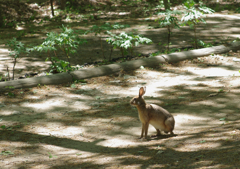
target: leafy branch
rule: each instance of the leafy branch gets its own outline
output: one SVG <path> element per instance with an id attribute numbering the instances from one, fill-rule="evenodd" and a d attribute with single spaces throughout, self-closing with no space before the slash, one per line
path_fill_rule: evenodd
<path id="1" fill-rule="evenodd" d="M 16 63 L 17 65 L 17 60 L 22 54 L 27 53 L 28 53 L 28 50 L 25 48 L 23 43 L 16 40 L 18 39 L 14 38 L 13 39 L 8 41 L 6 45 L 11 49 L 8 50 L 12 52 L 9 53 L 9 56 L 13 57 L 13 66 L 12 70 L 13 72 L 12 76 L 12 80 L 14 80 L 14 75 L 16 74 L 14 74 Z M 10 80 L 10 77 L 8 67 L 7 68 L 8 75 L 9 79 L 7 80 Z"/>
<path id="2" fill-rule="evenodd" d="M 121 52 L 123 58 L 125 53 L 126 54 L 128 49 L 129 50 L 130 50 L 131 55 L 133 55 L 133 48 L 134 46 L 138 46 L 140 44 L 144 44 L 144 43 L 148 44 L 152 43 L 152 40 L 149 39 L 141 36 L 139 35 L 128 34 L 124 32 L 121 33 L 117 35 L 110 32 L 106 32 L 111 36 L 106 40 L 109 44 L 113 45 L 113 49 L 119 48 Z"/>
<path id="3" fill-rule="evenodd" d="M 191 29 L 192 27 L 194 30 L 194 45 L 196 49 L 198 48 L 197 35 L 196 36 L 197 30 L 197 23 L 198 25 L 201 21 L 202 22 L 206 24 L 206 22 L 203 18 L 207 17 L 206 16 L 205 14 L 211 14 L 215 12 L 215 11 L 210 8 L 203 6 L 198 7 L 198 9 L 197 10 L 194 6 L 194 3 L 184 3 L 186 9 L 187 9 L 184 15 L 181 20 L 183 23 L 183 25 L 189 25 Z"/>
<path id="4" fill-rule="evenodd" d="M 167 50 L 169 51 L 170 39 L 172 33 L 172 29 L 176 28 L 180 28 L 179 26 L 179 22 L 177 17 L 176 16 L 181 14 L 181 12 L 179 11 L 172 11 L 167 9 L 166 12 L 161 12 L 157 14 L 160 16 L 164 16 L 166 17 L 161 17 L 155 20 L 155 21 L 159 21 L 158 22 L 160 26 L 160 27 L 164 27 L 167 28 L 168 32 L 168 46 Z"/>
<path id="5" fill-rule="evenodd" d="M 121 29 L 129 27 L 129 25 L 122 25 L 118 23 L 113 23 L 115 24 L 111 25 L 108 23 L 104 23 L 103 25 L 99 26 L 95 25 L 90 28 L 90 30 L 86 31 L 86 35 L 88 33 L 95 33 L 95 36 L 98 36 L 100 42 L 102 54 L 102 55 L 105 60 L 104 48 L 103 50 L 102 39 L 103 37 L 102 36 L 103 34 L 107 34 L 107 32 L 111 32 L 109 31 L 114 30 Z M 111 59 L 111 55 L 110 53 L 110 57 Z M 112 54 L 112 49 L 111 52 Z"/>
<path id="6" fill-rule="evenodd" d="M 59 33 L 51 32 L 47 34 L 47 37 L 41 45 L 33 47 L 32 49 L 41 52 L 47 52 L 48 54 L 48 58 L 45 60 L 49 60 L 48 59 L 52 62 L 51 69 L 52 67 L 52 71 L 55 70 L 58 72 L 63 72 L 67 70 L 73 70 L 71 69 L 70 60 L 70 54 L 72 54 L 76 53 L 76 49 L 78 48 L 78 45 L 88 42 L 84 39 L 80 39 L 78 36 L 72 29 L 63 26 L 62 24 L 61 31 L 63 32 Z M 56 52 L 58 48 L 63 51 L 67 59 L 67 62 L 62 60 L 59 60 Z M 55 55 L 55 57 L 51 57 L 50 55 L 50 51 L 54 51 Z"/>

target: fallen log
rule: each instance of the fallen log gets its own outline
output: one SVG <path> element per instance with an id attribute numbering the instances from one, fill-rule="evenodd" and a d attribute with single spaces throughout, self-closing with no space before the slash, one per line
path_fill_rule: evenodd
<path id="1" fill-rule="evenodd" d="M 34 87 L 40 84 L 40 85 L 49 84 L 57 84 L 66 83 L 72 81 L 72 76 L 68 73 L 59 73 L 61 74 L 57 74 L 46 76 L 36 77 L 23 79 L 8 81 L 4 82 L 0 82 L 0 91 L 5 91 L 13 89 L 22 88 L 27 88 Z"/>
<path id="2" fill-rule="evenodd" d="M 167 62 L 172 63 L 188 59 L 193 59 L 199 57 L 207 56 L 213 54 L 221 54 L 226 53 L 230 51 L 236 51 L 240 50 L 240 42 L 235 42 L 230 44 L 217 46 L 206 48 L 198 49 L 187 51 L 180 52 L 176 53 L 172 53 L 168 55 L 163 55 Z"/>
<path id="3" fill-rule="evenodd" d="M 71 82 L 74 80 L 86 79 L 94 77 L 103 76 L 113 74 L 122 70 L 126 70 L 125 71 L 137 69 L 141 66 L 150 67 L 155 67 L 162 63 L 172 63 L 177 62 L 188 59 L 192 59 L 209 55 L 214 54 L 218 54 L 225 53 L 231 51 L 235 51 L 240 50 L 240 42 L 236 42 L 225 46 L 223 45 L 201 49 L 197 49 L 189 51 L 185 51 L 176 53 L 172 53 L 167 55 L 160 55 L 153 57 L 130 61 L 126 62 L 107 65 L 87 69 L 83 69 L 66 73 L 62 73 L 53 75 L 37 77 L 18 80 L 9 81 L 5 82 L 0 82 L 0 91 L 5 91 L 14 88 L 14 89 L 19 88 L 26 88 L 33 87 L 39 85 L 51 85 Z"/>

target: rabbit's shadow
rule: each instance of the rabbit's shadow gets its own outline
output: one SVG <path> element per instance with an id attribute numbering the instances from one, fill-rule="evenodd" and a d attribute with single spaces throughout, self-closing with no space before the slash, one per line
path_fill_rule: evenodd
<path id="1" fill-rule="evenodd" d="M 172 134 L 174 135 L 167 134 L 169 135 L 165 134 L 167 135 L 151 135 L 148 139 L 149 141 L 154 140 L 166 139 L 169 138 L 179 136 L 176 134 Z"/>
<path id="2" fill-rule="evenodd" d="M 136 140 L 141 141 L 149 141 L 158 140 L 165 139 L 178 136 L 177 134 L 172 134 L 174 135 L 162 135 L 156 136 L 158 135 L 152 135 L 146 139 L 147 138 L 139 138 Z"/>

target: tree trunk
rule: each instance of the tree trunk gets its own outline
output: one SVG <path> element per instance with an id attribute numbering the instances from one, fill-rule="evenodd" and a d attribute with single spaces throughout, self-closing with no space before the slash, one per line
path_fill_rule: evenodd
<path id="1" fill-rule="evenodd" d="M 161 55 L 154 57 L 136 60 L 126 62 L 107 65 L 97 67 L 93 68 L 74 71 L 67 73 L 62 73 L 49 76 L 36 77 L 32 78 L 23 79 L 4 82 L 0 82 L 0 91 L 10 90 L 10 88 L 28 88 L 36 86 L 39 84 L 42 85 L 51 85 L 64 83 L 73 82 L 73 79 L 77 80 L 84 79 L 92 78 L 93 77 L 104 76 L 120 72 L 121 70 L 125 70 L 125 71 L 137 69 L 141 66 L 150 67 L 155 67 L 162 63 L 172 63 L 177 62 L 188 59 L 192 59 L 209 55 L 213 54 L 217 54 L 229 52 L 231 50 L 233 51 L 240 50 L 240 42 L 236 42 L 226 46 L 223 45 L 212 47 L 181 52 L 168 54 L 169 55 Z"/>
<path id="2" fill-rule="evenodd" d="M 53 17 L 54 15 L 54 11 L 53 4 L 53 0 L 50 0 L 51 7 L 52 15 Z"/>
<path id="3" fill-rule="evenodd" d="M 4 26 L 4 20 L 3 15 L 2 6 L 0 4 L 0 28 L 3 28 Z"/>
<path id="4" fill-rule="evenodd" d="M 4 82 L 0 82 L 0 92 L 2 91 L 11 90 L 12 86 L 14 89 L 21 88 L 28 88 L 37 86 L 39 84 L 43 85 L 44 84 L 56 84 L 67 83 L 72 81 L 72 77 L 70 74 L 66 73 L 60 73 L 62 74 L 58 74 L 52 75 L 39 77 L 29 78 L 17 80 L 15 80 Z"/>
<path id="5" fill-rule="evenodd" d="M 164 0 L 164 6 L 166 11 L 167 9 L 170 10 L 170 5 L 168 1 L 169 0 Z"/>

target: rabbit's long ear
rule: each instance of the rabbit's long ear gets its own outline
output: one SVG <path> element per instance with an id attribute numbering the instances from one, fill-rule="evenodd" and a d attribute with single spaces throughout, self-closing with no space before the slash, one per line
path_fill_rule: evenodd
<path id="1" fill-rule="evenodd" d="M 139 90 L 139 97 L 141 97 L 145 94 L 146 90 L 146 87 L 141 87 Z"/>

